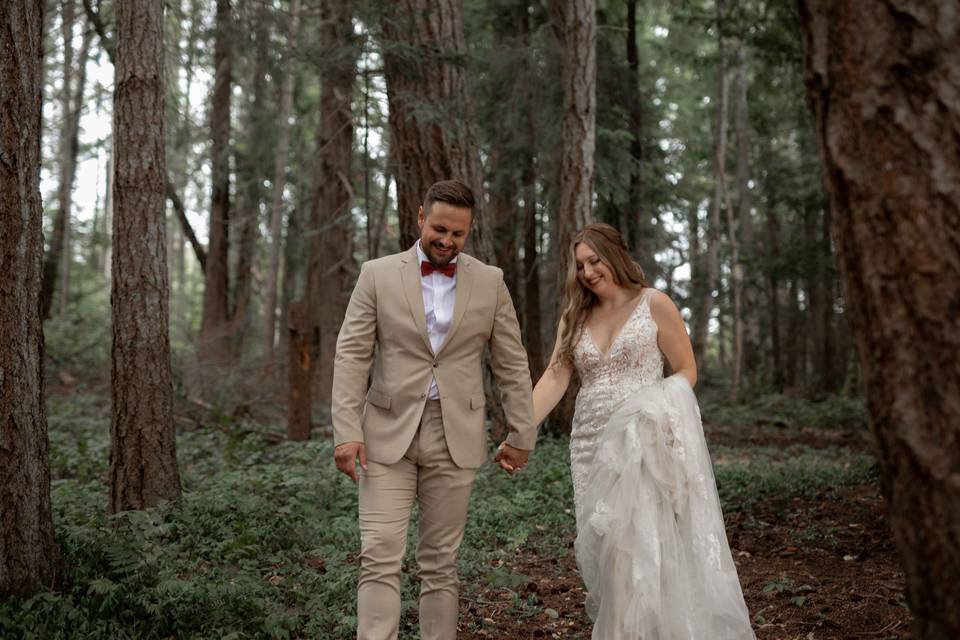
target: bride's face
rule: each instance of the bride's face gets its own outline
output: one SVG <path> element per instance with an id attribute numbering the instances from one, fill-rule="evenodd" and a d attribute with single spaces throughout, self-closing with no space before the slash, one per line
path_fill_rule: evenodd
<path id="1" fill-rule="evenodd" d="M 579 243 L 575 249 L 577 275 L 579 283 L 596 295 L 601 296 L 612 291 L 617 286 L 611 270 L 586 243 Z"/>

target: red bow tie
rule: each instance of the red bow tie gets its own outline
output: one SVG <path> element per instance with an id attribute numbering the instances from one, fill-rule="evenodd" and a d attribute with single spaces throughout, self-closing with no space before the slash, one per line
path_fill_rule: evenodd
<path id="1" fill-rule="evenodd" d="M 421 261 L 420 266 L 421 275 L 424 277 L 429 275 L 436 271 L 448 277 L 454 277 L 457 264 L 452 262 L 440 267 L 434 265 L 430 262 L 426 261 Z"/>

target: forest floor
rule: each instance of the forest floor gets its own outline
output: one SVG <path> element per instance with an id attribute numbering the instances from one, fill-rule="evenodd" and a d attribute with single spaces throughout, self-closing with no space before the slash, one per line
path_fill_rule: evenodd
<path id="1" fill-rule="evenodd" d="M 122 639 L 255 638 L 345 640 L 354 636 L 358 538 L 355 487 L 333 468 L 330 441 L 320 436 L 308 443 L 285 442 L 278 422 L 205 409 L 178 400 L 178 455 L 184 496 L 179 506 L 122 516 L 108 515 L 109 397 L 102 388 L 85 390 L 48 386 L 54 519 L 64 567 L 58 588 L 25 601 L 0 600 L 0 638 L 49 639 L 96 638 Z M 701 404 L 731 546 L 756 633 L 759 639 L 909 638 L 910 614 L 902 598 L 903 578 L 889 534 L 859 402 L 837 397 L 815 403 L 773 394 L 747 405 Z M 461 639 L 590 638 L 590 624 L 583 610 L 584 595 L 573 555 L 574 523 L 566 438 L 544 437 L 525 472 L 512 478 L 488 464 L 478 475 L 461 556 Z M 402 591 L 401 640 L 416 639 L 415 525 L 410 528 Z"/>
<path id="2" fill-rule="evenodd" d="M 797 427 L 774 423 L 720 424 L 706 421 L 705 428 L 723 498 L 728 537 L 757 637 L 762 640 L 887 639 L 909 639 L 911 616 L 903 597 L 904 579 L 886 521 L 885 505 L 874 477 L 845 474 L 870 451 L 862 431 L 824 427 Z M 462 599 L 461 616 L 466 631 L 457 637 L 467 639 L 590 638 L 590 623 L 582 608 L 584 593 L 572 551 L 561 558 L 542 558 L 533 542 L 507 568 L 529 579 L 515 590 L 540 604 L 542 611 L 520 624 L 511 589 L 484 588 Z M 771 491 L 769 469 L 798 456 L 836 467 L 837 483 L 784 484 L 784 492 Z M 735 466 L 756 467 L 757 492 L 763 495 L 751 495 L 749 480 L 743 493 L 731 494 L 722 483 Z M 826 480 L 830 472 L 812 477 Z"/>

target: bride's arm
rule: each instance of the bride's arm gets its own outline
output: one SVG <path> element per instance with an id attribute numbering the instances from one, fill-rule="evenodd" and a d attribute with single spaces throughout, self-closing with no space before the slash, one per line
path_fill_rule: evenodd
<path id="1" fill-rule="evenodd" d="M 687 379 L 692 388 L 697 382 L 697 368 L 690 340 L 682 316 L 673 301 L 665 293 L 658 291 L 653 291 L 649 303 L 651 314 L 658 327 L 658 339 L 659 347 L 666 357 L 674 373 L 682 375 Z"/>
<path id="2" fill-rule="evenodd" d="M 563 325 L 562 320 L 557 331 L 557 338 L 553 353 L 550 360 L 550 364 L 536 384 L 533 391 L 533 404 L 534 424 L 539 425 L 553 409 L 562 398 L 569 384 L 573 369 L 571 364 L 557 364 Z"/>

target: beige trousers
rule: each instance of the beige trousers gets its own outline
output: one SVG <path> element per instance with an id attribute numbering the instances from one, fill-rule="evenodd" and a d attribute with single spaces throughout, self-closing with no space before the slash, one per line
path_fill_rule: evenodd
<path id="1" fill-rule="evenodd" d="M 457 552 L 463 538 L 469 499 L 477 469 L 459 468 L 451 459 L 445 440 L 439 401 L 428 401 L 418 430 L 404 457 L 393 465 L 384 465 L 369 461 L 367 472 L 361 472 L 359 486 L 359 516 L 361 536 L 361 563 L 358 592 L 358 640 L 393 640 L 397 639 L 400 614 L 401 565 L 405 552 L 407 531 L 414 499 L 419 502 L 420 516 L 417 558 L 421 583 L 419 618 L 422 640 L 455 640 L 457 631 L 458 601 Z"/>

